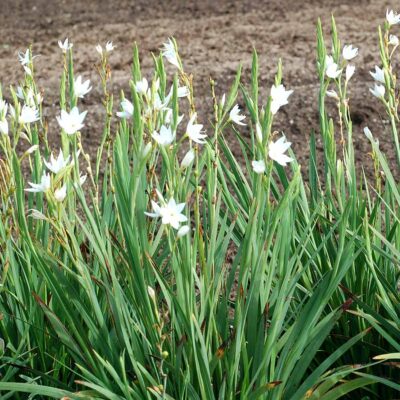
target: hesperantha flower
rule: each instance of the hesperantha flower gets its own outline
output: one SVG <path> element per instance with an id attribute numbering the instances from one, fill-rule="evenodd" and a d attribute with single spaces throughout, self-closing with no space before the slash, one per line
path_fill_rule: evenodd
<path id="1" fill-rule="evenodd" d="M 39 146 L 40 145 L 36 144 L 34 145 L 33 145 L 26 150 L 25 153 L 25 154 L 29 155 L 27 154 L 31 154 L 38 150 Z"/>
<path id="2" fill-rule="evenodd" d="M 327 96 L 331 98 L 333 98 L 337 100 L 339 100 L 339 97 L 335 90 L 327 90 L 326 93 Z"/>
<path id="3" fill-rule="evenodd" d="M 146 94 L 148 90 L 148 86 L 149 88 L 148 82 L 146 78 L 143 78 L 143 79 L 137 82 L 136 81 L 135 88 L 137 92 L 137 93 L 141 94 L 146 95 Z"/>
<path id="4" fill-rule="evenodd" d="M 167 127 L 164 125 L 162 125 L 159 133 L 155 130 L 152 134 L 153 139 L 160 145 L 165 146 L 169 145 L 173 142 L 175 134 L 172 131 L 171 126 Z"/>
<path id="5" fill-rule="evenodd" d="M 399 45 L 399 38 L 395 35 L 391 34 L 389 37 L 389 41 L 388 43 L 393 46 L 396 47 Z"/>
<path id="6" fill-rule="evenodd" d="M 186 235 L 190 232 L 190 227 L 188 225 L 184 225 L 182 226 L 178 229 L 177 236 L 178 237 L 180 238 Z"/>
<path id="7" fill-rule="evenodd" d="M 22 88 L 19 85 L 16 92 L 16 96 L 22 100 L 25 100 L 26 104 L 32 107 L 35 106 L 36 103 L 39 104 L 43 101 L 43 98 L 40 92 L 36 94 L 34 92 L 32 88 L 30 88 L 26 91 L 26 95 Z"/>
<path id="8" fill-rule="evenodd" d="M 370 74 L 374 79 L 374 80 L 381 83 L 385 83 L 385 79 L 384 70 L 377 66 L 375 66 L 375 72 L 371 71 L 370 70 Z"/>
<path id="9" fill-rule="evenodd" d="M 350 64 L 348 64 L 346 68 L 346 82 L 348 82 L 354 74 L 355 70 L 355 66 Z"/>
<path id="10" fill-rule="evenodd" d="M 194 113 L 190 119 L 187 126 L 186 133 L 188 135 L 189 139 L 197 143 L 202 144 L 206 143 L 207 142 L 203 139 L 207 137 L 207 135 L 206 134 L 202 134 L 200 129 L 204 128 L 202 124 L 195 124 L 194 121 L 195 121 L 197 117 L 197 113 Z"/>
<path id="11" fill-rule="evenodd" d="M 162 55 L 166 58 L 168 62 L 175 66 L 179 69 L 181 69 L 181 65 L 178 56 L 174 43 L 169 37 L 167 42 L 163 44 Z"/>
<path id="12" fill-rule="evenodd" d="M 246 117 L 245 116 L 240 114 L 240 109 L 238 104 L 236 104 L 232 109 L 229 114 L 230 120 L 239 125 L 246 125 L 246 124 L 242 122 Z"/>
<path id="13" fill-rule="evenodd" d="M 68 156 L 65 160 L 62 150 L 60 149 L 58 157 L 56 159 L 53 155 L 53 153 L 51 153 L 49 161 L 43 160 L 45 165 L 49 170 L 55 174 L 59 173 L 61 171 L 68 166 L 68 165 L 70 161 L 70 156 Z"/>
<path id="14" fill-rule="evenodd" d="M 106 43 L 105 50 L 107 52 L 111 52 L 115 47 L 112 42 L 113 41 L 109 41 Z M 103 49 L 101 45 L 99 43 L 96 47 L 96 51 L 101 55 L 103 54 Z"/>
<path id="15" fill-rule="evenodd" d="M 9 114 L 12 119 L 15 120 L 17 115 L 16 114 L 15 108 L 10 104 L 9 107 Z"/>
<path id="16" fill-rule="evenodd" d="M 63 43 L 60 39 L 58 42 L 58 45 L 62 51 L 64 53 L 65 53 L 73 47 L 73 44 L 68 40 L 70 39 L 66 38 Z"/>
<path id="17" fill-rule="evenodd" d="M 400 15 L 396 13 L 392 10 L 389 11 L 387 8 L 386 15 L 386 19 L 390 26 L 391 25 L 395 25 L 400 23 Z"/>
<path id="18" fill-rule="evenodd" d="M 257 140 L 261 143 L 263 140 L 263 136 L 261 124 L 258 121 L 256 124 L 256 128 L 255 133 L 256 131 L 256 136 Z"/>
<path id="19" fill-rule="evenodd" d="M 25 189 L 25 191 L 30 192 L 36 193 L 43 192 L 47 192 L 51 187 L 51 182 L 50 175 L 43 172 L 40 183 L 36 183 L 28 182 L 28 184 L 32 187 Z"/>
<path id="20" fill-rule="evenodd" d="M 61 202 L 65 199 L 67 192 L 67 188 L 65 183 L 61 188 L 56 189 L 54 192 L 54 196 L 56 200 L 56 201 Z"/>
<path id="21" fill-rule="evenodd" d="M 182 212 L 185 206 L 185 203 L 177 203 L 172 197 L 166 204 L 163 200 L 161 206 L 152 200 L 151 202 L 154 213 L 145 212 L 146 215 L 152 218 L 162 218 L 162 225 L 171 225 L 175 229 L 179 229 L 181 222 L 186 222 L 187 218 Z"/>
<path id="22" fill-rule="evenodd" d="M 276 114 L 278 112 L 279 108 L 287 104 L 288 104 L 288 100 L 289 96 L 293 93 L 293 90 L 286 90 L 283 84 L 277 86 L 273 85 L 271 88 L 271 110 L 272 114 Z"/>
<path id="23" fill-rule="evenodd" d="M 158 93 L 155 93 L 154 99 L 153 102 L 152 107 L 151 109 L 155 111 L 160 111 L 166 109 L 169 103 L 171 98 L 167 96 L 162 102 L 161 98 Z"/>
<path id="24" fill-rule="evenodd" d="M 342 69 L 339 69 L 338 65 L 334 62 L 334 60 L 332 56 L 329 55 L 327 56 L 326 57 L 325 63 L 326 67 L 326 74 L 329 78 L 334 79 L 338 78 L 342 72 Z"/>
<path id="25" fill-rule="evenodd" d="M 365 129 L 363 130 L 366 137 L 371 140 L 373 139 L 372 133 L 370 129 L 367 126 L 363 128 Z"/>
<path id="26" fill-rule="evenodd" d="M 128 119 L 132 117 L 134 111 L 134 107 L 132 103 L 129 100 L 125 99 L 121 101 L 121 107 L 123 111 L 117 112 L 117 116 L 120 118 L 123 118 Z"/>
<path id="27" fill-rule="evenodd" d="M 8 135 L 9 132 L 8 123 L 6 119 L 2 119 L 4 120 L 0 120 L 0 133 L 6 135 Z"/>
<path id="28" fill-rule="evenodd" d="M 27 215 L 32 218 L 34 219 L 41 220 L 45 220 L 47 219 L 45 215 L 41 212 L 35 209 L 29 209 Z"/>
<path id="29" fill-rule="evenodd" d="M 86 116 L 87 111 L 80 113 L 78 107 L 73 107 L 69 113 L 65 110 L 61 110 L 61 116 L 56 118 L 60 126 L 65 132 L 66 134 L 70 135 L 74 134 L 83 128 L 84 126 L 83 122 Z"/>
<path id="30" fill-rule="evenodd" d="M 165 112 L 164 123 L 168 125 L 172 123 L 173 117 L 173 110 L 170 108 L 165 108 L 164 110 Z M 182 115 L 178 116 L 177 118 L 177 122 L 176 126 L 178 126 L 182 121 L 184 117 L 183 113 Z"/>
<path id="31" fill-rule="evenodd" d="M 79 98 L 83 98 L 86 94 L 90 92 L 92 88 L 90 85 L 90 80 L 82 81 L 82 76 L 79 75 L 74 81 L 74 90 L 75 96 Z"/>
<path id="32" fill-rule="evenodd" d="M 40 119 L 39 112 L 35 107 L 31 107 L 27 105 L 24 105 L 21 111 L 21 113 L 19 117 L 19 122 L 23 124 L 27 124 L 32 123 Z"/>
<path id="33" fill-rule="evenodd" d="M 358 55 L 358 48 L 353 47 L 353 45 L 345 45 L 343 48 L 342 54 L 344 59 L 348 61 L 353 59 L 354 58 Z"/>
<path id="34" fill-rule="evenodd" d="M 21 86 L 18 86 L 17 89 L 16 93 L 15 91 L 17 97 L 22 100 L 24 100 L 24 94 L 23 90 Z"/>
<path id="35" fill-rule="evenodd" d="M 380 98 L 384 98 L 385 94 L 385 86 L 379 84 L 375 84 L 374 87 L 369 89 L 370 91 L 375 97 Z"/>
<path id="36" fill-rule="evenodd" d="M 253 170 L 256 174 L 260 174 L 264 173 L 266 168 L 265 163 L 263 160 L 259 160 L 259 161 L 254 160 L 253 162 L 252 160 L 252 166 Z"/>
<path id="37" fill-rule="evenodd" d="M 112 41 L 107 41 L 106 45 L 105 47 L 107 52 L 112 52 L 110 51 L 114 50 L 115 46 L 114 46 Z"/>
<path id="38" fill-rule="evenodd" d="M 186 86 L 181 86 L 183 87 L 178 87 L 177 91 L 177 95 L 180 99 L 181 98 L 189 96 L 190 92 L 188 87 Z"/>
<path id="39" fill-rule="evenodd" d="M 290 162 L 294 160 L 290 157 L 284 154 L 289 148 L 291 146 L 291 142 L 287 142 L 285 137 L 283 136 L 275 142 L 271 142 L 269 145 L 268 150 L 268 156 L 279 164 L 283 166 L 285 166 Z"/>
<path id="40" fill-rule="evenodd" d="M 18 55 L 19 62 L 20 62 L 22 66 L 26 66 L 30 61 L 30 50 L 28 49 L 24 52 L 19 52 Z"/>
<path id="41" fill-rule="evenodd" d="M 192 149 L 190 149 L 185 155 L 181 162 L 181 166 L 183 169 L 188 168 L 193 161 L 194 161 L 195 155 L 194 150 Z"/>
<path id="42" fill-rule="evenodd" d="M 6 101 L 1 99 L 0 102 L 0 114 L 4 116 L 7 114 L 8 104 Z"/>

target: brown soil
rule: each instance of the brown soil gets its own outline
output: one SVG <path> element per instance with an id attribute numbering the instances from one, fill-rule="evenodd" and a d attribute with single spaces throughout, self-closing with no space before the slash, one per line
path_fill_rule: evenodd
<path id="1" fill-rule="evenodd" d="M 45 90 L 45 106 L 50 107 L 47 115 L 52 122 L 59 112 L 58 101 L 58 82 L 62 66 L 62 56 L 56 40 L 69 37 L 74 44 L 75 60 L 75 73 L 91 79 L 94 89 L 84 101 L 84 107 L 89 110 L 86 127 L 83 132 L 87 146 L 97 147 L 100 139 L 102 119 L 100 83 L 94 65 L 98 59 L 95 44 L 112 40 L 117 47 L 111 56 L 113 92 L 117 96 L 121 89 L 128 90 L 132 45 L 135 41 L 139 44 L 144 72 L 149 74 L 152 63 L 150 51 L 156 52 L 169 35 L 177 39 L 186 70 L 194 74 L 198 109 L 205 124 L 211 108 L 209 76 L 216 80 L 218 95 L 228 90 L 240 62 L 244 65 L 245 76 L 249 74 L 253 46 L 258 50 L 260 62 L 260 75 L 264 98 L 272 83 L 277 61 L 281 56 L 284 66 L 284 80 L 287 87 L 294 90 L 290 103 L 279 112 L 275 128 L 284 131 L 292 141 L 295 153 L 306 169 L 308 157 L 308 139 L 312 128 L 318 131 L 317 96 L 318 82 L 315 71 L 315 26 L 318 16 L 322 19 L 328 35 L 330 14 L 335 14 L 342 43 L 351 43 L 360 48 L 360 55 L 355 60 L 357 69 L 350 86 L 351 104 L 354 120 L 356 156 L 359 161 L 367 162 L 369 146 L 361 131 L 367 124 L 388 153 L 393 156 L 391 136 L 383 110 L 378 101 L 367 90 L 373 84 L 368 72 L 379 62 L 377 25 L 383 23 L 386 7 L 396 7 L 396 2 L 357 0 L 323 1 L 314 0 L 214 1 L 97 0 L 3 0 L 0 18 L 0 79 L 4 89 L 22 79 L 22 69 L 17 62 L 17 53 L 33 43 L 33 53 L 41 55 L 35 62 L 39 86 Z M 58 127 L 51 122 L 49 135 L 53 139 L 58 138 Z M 332 115 L 336 109 L 332 102 Z"/>

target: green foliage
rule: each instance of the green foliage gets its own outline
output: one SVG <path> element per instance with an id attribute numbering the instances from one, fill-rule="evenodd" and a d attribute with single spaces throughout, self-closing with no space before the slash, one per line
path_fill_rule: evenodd
<path id="1" fill-rule="evenodd" d="M 241 66 L 226 98 L 217 96 L 211 80 L 214 113 L 205 145 L 187 139 L 186 131 L 179 124 L 180 108 L 196 121 L 192 76 L 185 71 L 174 40 L 169 43 L 176 57 L 177 72 L 169 82 L 163 57 L 154 55 L 154 75 L 147 91 L 137 89 L 142 76 L 138 49 L 135 44 L 129 95 L 121 94 L 133 104 L 132 118 L 113 119 L 113 97 L 108 88 L 110 74 L 107 51 L 103 51 L 98 67 L 103 89 L 105 117 L 100 146 L 93 164 L 83 148 L 80 133 L 61 133 L 63 153 L 74 161 L 51 176 L 50 188 L 42 192 L 25 192 L 27 173 L 31 182 L 40 182 L 50 154 L 43 120 L 28 124 L 18 121 L 21 105 L 13 90 L 12 100 L 17 117 L 10 121 L 10 135 L 0 134 L 0 313 L 0 399 L 47 398 L 95 399 L 339 399 L 349 395 L 364 399 L 393 398 L 399 391 L 400 314 L 397 267 L 400 259 L 399 188 L 392 171 L 373 136 L 369 135 L 376 169 L 373 183 L 357 175 L 354 157 L 351 116 L 346 92 L 348 83 L 342 75 L 333 81 L 325 75 L 327 50 L 320 21 L 317 28 L 317 67 L 320 84 L 319 105 L 320 133 L 311 133 L 308 175 L 295 160 L 286 169 L 271 159 L 268 150 L 275 138 L 271 95 L 263 102 L 260 96 L 258 56 L 254 50 L 250 84 L 243 83 Z M 388 97 L 383 99 L 389 116 L 398 157 L 396 82 L 388 49 L 389 25 L 380 34 L 381 55 L 385 73 Z M 146 215 L 155 203 L 165 204 L 171 198 L 183 204 L 189 232 L 185 233 Z M 67 111 L 78 105 L 71 48 L 65 52 L 60 88 L 60 107 Z M 230 113 L 240 95 L 249 114 L 250 141 L 234 123 Z M 34 106 L 42 111 L 30 59 L 31 75 L 26 74 L 22 87 L 25 104 L 33 92 Z M 326 92 L 333 84 L 337 92 L 338 126 L 327 117 Z M 151 135 L 165 124 L 178 134 L 168 146 L 158 145 Z M 332 18 L 332 56 L 337 64 L 345 68 L 335 23 Z M 21 135 L 40 149 L 19 156 Z M 251 160 L 265 161 L 265 173 L 253 172 Z M 195 158 L 187 165 L 180 163 L 184 153 L 190 149 Z M 323 161 L 316 149 L 316 135 L 322 136 Z M 230 144 L 236 139 L 243 154 L 234 156 Z M 57 199 L 56 190 L 66 185 L 66 199 Z M 279 62 L 274 85 L 280 85 L 283 72 Z M 183 102 L 179 97 L 179 88 L 185 85 L 188 91 Z M 82 183 L 82 168 L 87 170 L 87 183 Z"/>

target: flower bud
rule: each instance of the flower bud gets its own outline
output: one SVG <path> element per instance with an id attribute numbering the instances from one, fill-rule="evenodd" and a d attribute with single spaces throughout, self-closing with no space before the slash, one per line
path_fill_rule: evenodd
<path id="1" fill-rule="evenodd" d="M 190 165 L 193 161 L 195 157 L 195 153 L 194 153 L 193 149 L 190 149 L 186 154 L 183 159 L 181 163 L 181 167 L 184 168 L 186 168 L 190 166 Z"/>
<path id="2" fill-rule="evenodd" d="M 177 235 L 179 238 L 184 236 L 188 234 L 190 230 L 190 227 L 187 225 L 185 225 L 180 227 L 177 233 Z"/>

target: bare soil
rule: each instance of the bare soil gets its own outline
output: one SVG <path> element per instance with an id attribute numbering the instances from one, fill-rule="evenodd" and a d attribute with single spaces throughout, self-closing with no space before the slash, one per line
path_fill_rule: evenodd
<path id="1" fill-rule="evenodd" d="M 291 139 L 296 156 L 306 169 L 308 158 L 308 140 L 312 129 L 318 130 L 317 96 L 318 84 L 315 65 L 315 27 L 318 16 L 322 19 L 327 36 L 331 14 L 335 15 L 342 43 L 351 43 L 360 48 L 360 54 L 355 60 L 357 71 L 350 84 L 351 107 L 353 114 L 356 155 L 359 164 L 368 162 L 369 145 L 362 132 L 367 124 L 380 141 L 381 147 L 393 158 L 392 139 L 383 109 L 368 91 L 373 82 L 368 72 L 379 62 L 377 26 L 383 23 L 387 7 L 399 8 L 399 2 L 359 0 L 317 1 L 282 0 L 246 1 L 213 0 L 194 1 L 116 0 L 3 0 L 1 5 L 0 24 L 0 80 L 7 95 L 9 85 L 18 83 L 24 74 L 17 60 L 18 51 L 24 50 L 32 43 L 33 54 L 40 54 L 35 63 L 39 85 L 44 91 L 50 126 L 49 137 L 57 143 L 59 131 L 54 121 L 59 112 L 58 99 L 58 88 L 62 65 L 62 56 L 56 41 L 69 37 L 74 44 L 75 62 L 75 73 L 91 79 L 94 88 L 84 101 L 84 108 L 89 110 L 86 127 L 82 132 L 87 146 L 96 148 L 100 140 L 103 117 L 100 84 L 94 64 L 99 60 L 95 48 L 96 44 L 112 40 L 116 47 L 110 58 L 113 93 L 117 96 L 121 90 L 128 90 L 132 43 L 138 42 L 144 71 L 149 76 L 152 65 L 151 52 L 157 52 L 169 35 L 177 39 L 186 70 L 194 74 L 197 103 L 200 116 L 207 127 L 207 116 L 212 116 L 209 77 L 217 81 L 217 94 L 225 93 L 232 82 L 239 64 L 243 63 L 245 76 L 249 75 L 253 46 L 258 50 L 260 63 L 261 93 L 265 97 L 272 83 L 278 59 L 283 59 L 285 85 L 294 91 L 289 104 L 279 112 L 275 128 L 283 131 Z M 332 101 L 332 116 L 336 113 Z"/>

